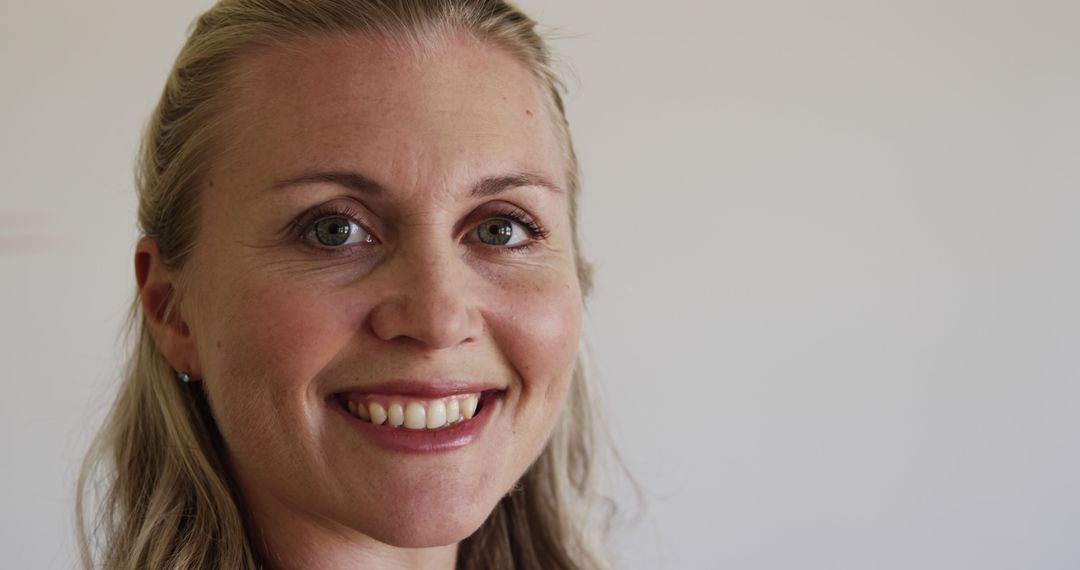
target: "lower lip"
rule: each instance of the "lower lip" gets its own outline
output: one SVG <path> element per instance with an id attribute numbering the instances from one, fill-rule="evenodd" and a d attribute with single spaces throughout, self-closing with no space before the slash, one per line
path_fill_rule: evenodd
<path id="1" fill-rule="evenodd" d="M 343 416 L 356 429 L 376 444 L 388 450 L 403 453 L 436 453 L 452 451 L 466 446 L 478 439 L 490 419 L 500 409 L 502 394 L 498 394 L 485 400 L 482 406 L 473 418 L 459 422 L 453 426 L 430 430 L 418 430 L 374 424 L 356 417 L 343 408 L 335 399 L 331 399 L 329 404 Z"/>

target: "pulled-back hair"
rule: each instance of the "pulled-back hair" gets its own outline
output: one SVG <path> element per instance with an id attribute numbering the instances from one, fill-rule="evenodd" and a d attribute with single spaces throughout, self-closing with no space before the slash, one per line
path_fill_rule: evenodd
<path id="1" fill-rule="evenodd" d="M 505 50 L 532 72 L 546 96 L 562 140 L 576 251 L 579 174 L 561 97 L 562 86 L 552 69 L 549 50 L 530 19 L 512 5 L 499 0 L 221 0 L 195 22 L 169 76 L 160 100 L 147 126 L 137 167 L 138 221 L 142 233 L 155 241 L 164 265 L 178 274 L 179 284 L 163 310 L 167 321 L 181 300 L 186 266 L 198 233 L 199 188 L 224 137 L 223 110 L 238 58 L 249 50 L 327 34 L 373 34 L 416 48 L 435 45 L 441 34 L 463 31 L 497 49 Z M 263 567 L 230 472 L 225 447 L 199 384 L 181 384 L 151 336 L 137 293 L 127 320 L 133 349 L 113 407 L 86 459 L 80 478 L 77 510 L 83 567 L 115 569 L 206 568 L 251 569 Z M 579 354 L 567 403 L 545 448 L 511 492 L 504 496 L 480 528 L 459 544 L 458 568 L 603 568 L 604 561 L 583 511 L 591 501 L 594 424 L 584 364 Z M 590 267 L 576 252 L 577 274 L 585 294 L 591 288 Z"/>

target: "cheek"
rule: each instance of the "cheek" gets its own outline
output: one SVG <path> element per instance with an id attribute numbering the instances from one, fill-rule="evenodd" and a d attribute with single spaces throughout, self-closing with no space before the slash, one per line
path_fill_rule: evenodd
<path id="1" fill-rule="evenodd" d="M 493 327 L 492 336 L 523 382 L 522 391 L 527 398 L 540 397 L 552 402 L 560 400 L 565 392 L 576 359 L 581 331 L 581 295 L 573 280 L 563 280 L 520 290 L 508 298 L 506 302 L 495 308 L 495 313 L 486 321 Z"/>
<path id="2" fill-rule="evenodd" d="M 208 357 L 204 359 L 205 384 L 223 433 L 244 434 L 243 439 L 254 438 L 259 440 L 272 437 L 274 422 L 303 416 L 303 406 L 311 399 L 312 381 L 340 349 L 352 336 L 340 310 L 336 311 L 325 296 L 314 295 L 311 288 L 269 277 L 256 280 L 221 281 L 207 327 L 202 331 L 205 339 L 201 344 Z"/>
<path id="3" fill-rule="evenodd" d="M 345 342 L 349 335 L 344 322 L 339 322 L 340 316 L 326 300 L 312 294 L 308 289 L 287 284 L 264 283 L 257 286 L 236 287 L 232 302 L 221 308 L 217 316 L 219 335 L 213 347 L 218 357 L 226 358 L 233 369 L 226 372 L 241 373 L 235 366 L 254 366 L 282 371 L 277 376 L 300 378 L 310 377 L 310 367 L 318 365 L 320 352 L 333 352 L 335 345 Z"/>

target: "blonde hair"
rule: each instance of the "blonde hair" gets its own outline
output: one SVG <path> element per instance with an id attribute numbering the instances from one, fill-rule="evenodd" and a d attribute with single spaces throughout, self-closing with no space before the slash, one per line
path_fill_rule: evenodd
<path id="1" fill-rule="evenodd" d="M 310 36 L 333 33 L 372 33 L 417 46 L 444 32 L 461 30 L 512 54 L 533 73 L 548 97 L 564 146 L 576 252 L 579 175 L 560 93 L 563 88 L 552 69 L 550 54 L 532 19 L 502 0 L 221 0 L 196 21 L 172 69 L 144 137 L 136 178 L 140 230 L 156 242 L 163 263 L 179 275 L 180 283 L 162 311 L 168 320 L 181 301 L 185 267 L 197 235 L 199 187 L 221 135 L 221 114 L 236 59 L 245 51 Z M 200 568 L 260 569 L 260 553 L 250 539 L 238 494 L 227 467 L 225 449 L 200 387 L 181 383 L 151 337 L 137 295 L 127 320 L 134 349 L 109 417 L 88 454 L 80 476 L 77 511 L 83 567 L 115 569 Z M 567 403 L 547 445 L 513 490 L 503 498 L 478 531 L 459 544 L 458 568 L 600 568 L 606 564 L 580 505 L 591 504 L 594 439 L 593 411 L 580 354 Z M 577 270 L 583 293 L 591 288 L 590 268 L 577 252 Z M 87 501 L 94 501 L 95 520 L 87 521 Z"/>

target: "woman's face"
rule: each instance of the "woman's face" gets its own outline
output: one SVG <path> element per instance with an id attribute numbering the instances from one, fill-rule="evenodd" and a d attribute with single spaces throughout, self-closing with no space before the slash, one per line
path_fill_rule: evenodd
<path id="1" fill-rule="evenodd" d="M 578 348 L 582 301 L 575 269 L 563 155 L 552 117 L 533 75 L 510 55 L 461 34 L 419 54 L 370 37 L 325 38 L 249 53 L 239 64 L 224 118 L 230 134 L 201 190 L 200 226 L 183 307 L 197 352 L 197 365 L 245 502 L 259 528 L 319 529 L 347 541 L 356 532 L 391 545 L 417 547 L 455 543 L 476 529 L 542 450 L 565 399 Z"/>

